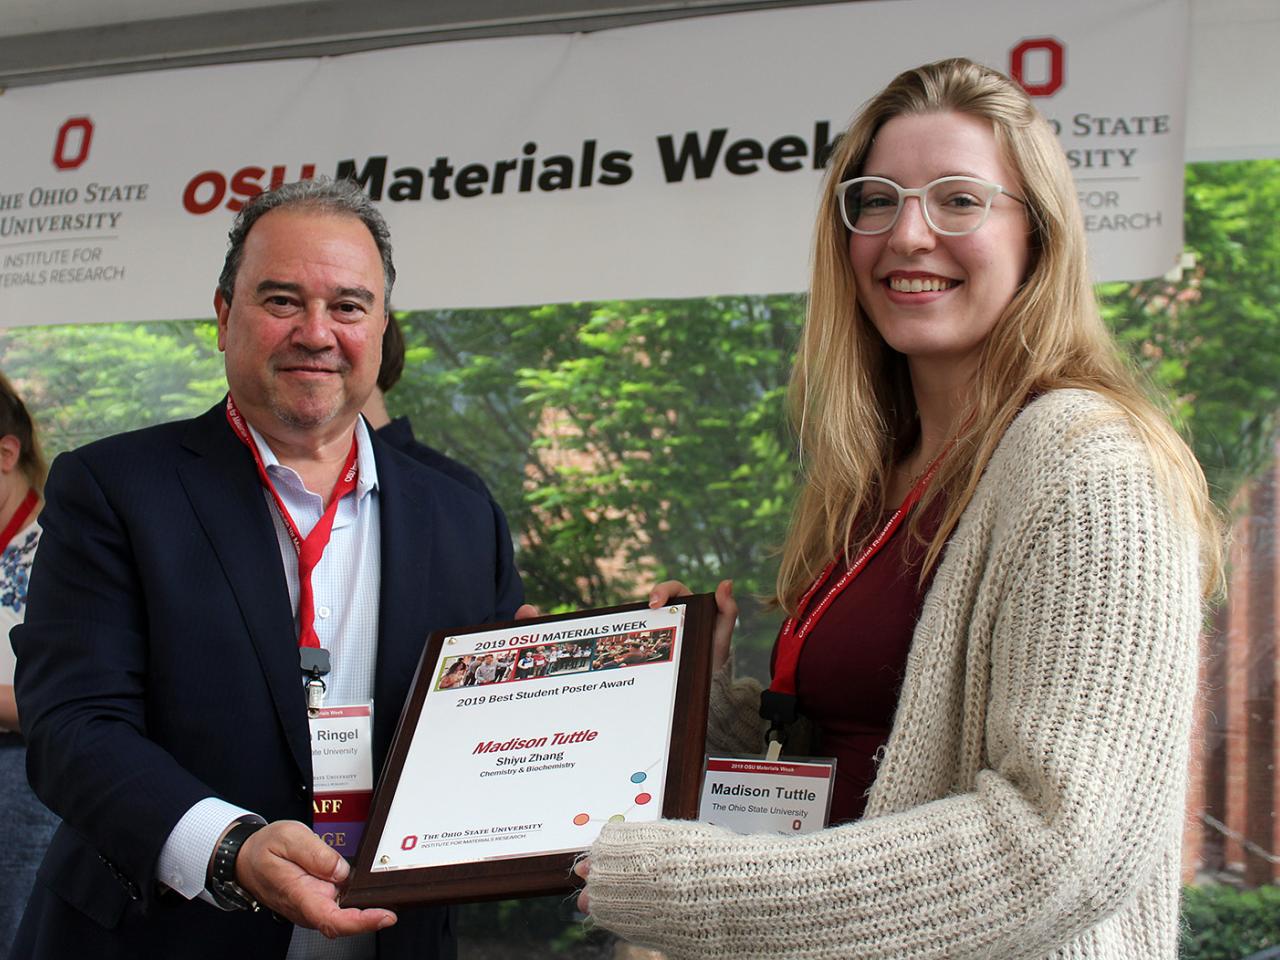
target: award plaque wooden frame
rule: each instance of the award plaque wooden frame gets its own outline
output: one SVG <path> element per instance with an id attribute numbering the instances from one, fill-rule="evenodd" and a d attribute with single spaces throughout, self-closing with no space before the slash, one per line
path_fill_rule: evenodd
<path id="1" fill-rule="evenodd" d="M 363 907 L 462 902 L 564 893 L 575 887 L 572 865 L 609 820 L 693 819 L 697 815 L 704 756 L 715 604 L 712 593 L 677 598 L 655 612 L 643 603 L 433 633 L 428 639 L 373 798 L 370 816 L 341 905 Z"/>

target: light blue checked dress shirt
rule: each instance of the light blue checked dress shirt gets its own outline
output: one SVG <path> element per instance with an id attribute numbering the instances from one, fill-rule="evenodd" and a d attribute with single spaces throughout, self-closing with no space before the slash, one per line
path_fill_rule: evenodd
<path id="1" fill-rule="evenodd" d="M 356 428 L 358 475 L 357 487 L 340 501 L 329 543 L 313 573 L 317 633 L 322 647 L 330 652 L 331 671 L 327 678 L 326 705 L 357 704 L 372 701 L 376 661 L 380 583 L 380 532 L 376 466 L 366 423 L 359 417 Z M 199 896 L 211 901 L 204 889 L 207 866 L 217 842 L 232 821 L 251 812 L 212 796 L 194 805 L 178 822 L 160 853 L 157 875 L 161 882 L 189 899 Z M 296 470 L 280 464 L 263 437 L 250 426 L 250 430 L 271 480 L 304 538 L 324 513 L 323 496 L 307 490 Z M 368 960 L 376 955 L 373 934 L 331 941 L 315 931 L 295 927 L 287 960 Z M 299 592 L 298 554 L 268 489 L 262 488 L 272 517 L 295 618 L 295 635 L 279 641 L 297 643 L 297 612 Z"/>

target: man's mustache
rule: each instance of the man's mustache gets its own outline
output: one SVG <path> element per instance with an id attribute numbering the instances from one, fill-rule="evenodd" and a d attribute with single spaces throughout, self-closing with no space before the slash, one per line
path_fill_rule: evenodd
<path id="1" fill-rule="evenodd" d="M 292 369 L 312 370 L 328 372 L 345 373 L 351 369 L 351 363 L 340 351 L 329 349 L 318 351 L 311 351 L 299 349 L 294 349 L 272 358 L 272 369 L 277 371 Z"/>

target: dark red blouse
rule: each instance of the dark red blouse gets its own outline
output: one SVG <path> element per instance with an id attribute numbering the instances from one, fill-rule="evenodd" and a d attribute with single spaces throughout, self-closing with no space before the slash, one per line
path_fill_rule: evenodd
<path id="1" fill-rule="evenodd" d="M 832 826 L 861 818 L 876 771 L 875 756 L 887 741 L 898 701 L 913 632 L 919 619 L 928 583 L 919 586 L 919 576 L 928 540 L 936 530 L 943 510 L 936 501 L 922 524 L 923 544 L 909 533 L 908 517 L 813 628 L 798 660 L 796 686 L 799 711 L 815 723 L 818 733 L 812 755 L 837 757 L 836 779 L 831 811 Z M 841 562 L 813 601 L 848 568 Z"/>

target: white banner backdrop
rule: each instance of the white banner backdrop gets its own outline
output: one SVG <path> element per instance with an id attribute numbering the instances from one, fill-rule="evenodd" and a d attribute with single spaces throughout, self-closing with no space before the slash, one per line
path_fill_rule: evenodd
<path id="1" fill-rule="evenodd" d="M 980 5 L 938 0 L 885 0 L 725 15 L 584 34 L 441 43 L 332 58 L 195 68 L 10 90 L 0 102 L 0 325 L 203 317 L 213 315 L 211 299 L 233 210 L 266 184 L 313 174 L 358 176 L 390 221 L 400 278 L 392 301 L 400 308 L 495 306 L 609 298 L 674 297 L 795 291 L 805 287 L 811 228 L 825 152 L 860 104 L 903 68 L 962 54 L 1020 76 L 1058 130 L 1075 171 L 1099 279 L 1134 279 L 1162 274 L 1175 264 L 1181 249 L 1188 0 L 988 0 Z"/>
<path id="2" fill-rule="evenodd" d="M 1275 93 L 1280 84 L 1280 70 L 1275 51 L 1280 48 L 1280 4 L 1273 0 L 1192 0 L 1188 73 L 1187 162 L 1280 158 L 1280 113 L 1275 104 Z"/>

